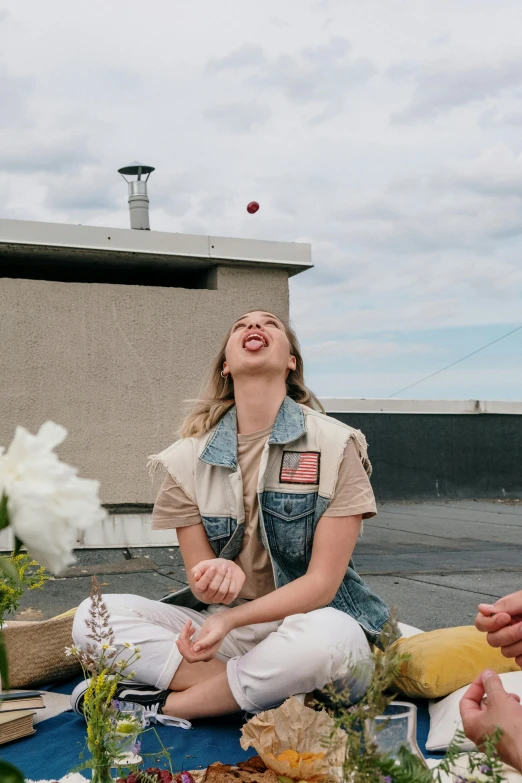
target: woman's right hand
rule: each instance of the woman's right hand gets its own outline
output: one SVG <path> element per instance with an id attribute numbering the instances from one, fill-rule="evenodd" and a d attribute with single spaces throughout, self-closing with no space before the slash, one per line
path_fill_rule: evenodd
<path id="1" fill-rule="evenodd" d="M 230 604 L 236 599 L 243 587 L 246 577 L 242 569 L 232 561 L 220 557 L 199 562 L 191 571 L 198 598 L 205 604 Z"/>

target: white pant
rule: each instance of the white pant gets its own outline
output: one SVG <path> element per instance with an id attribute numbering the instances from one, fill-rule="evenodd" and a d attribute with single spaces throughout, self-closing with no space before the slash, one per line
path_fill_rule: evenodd
<path id="1" fill-rule="evenodd" d="M 290 696 L 319 689 L 332 682 L 349 689 L 352 702 L 360 699 L 366 691 L 371 677 L 370 648 L 364 633 L 358 623 L 348 615 L 333 608 L 327 607 L 304 614 L 292 615 L 281 621 L 246 626 L 235 629 L 225 637 L 216 657 L 226 662 L 228 682 L 234 697 L 241 709 L 253 713 L 279 705 Z M 199 630 L 208 616 L 216 612 L 230 610 L 226 605 L 215 605 L 201 612 L 132 595 L 106 594 L 104 600 L 110 613 L 116 646 L 129 642 L 141 647 L 141 657 L 132 667 L 136 673 L 136 680 L 167 690 L 182 659 L 175 642 L 187 619 Z M 85 623 L 91 602 L 88 598 L 79 607 L 74 618 L 73 635 L 75 644 L 84 645 L 90 641 Z"/>

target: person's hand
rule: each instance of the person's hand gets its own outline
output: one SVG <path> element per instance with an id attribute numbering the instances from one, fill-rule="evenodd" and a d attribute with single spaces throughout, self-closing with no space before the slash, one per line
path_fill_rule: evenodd
<path id="1" fill-rule="evenodd" d="M 465 734 L 471 740 L 480 748 L 488 736 L 492 736 L 497 728 L 501 729 L 503 733 L 497 747 L 499 754 L 503 761 L 522 772 L 522 708 L 518 695 L 506 693 L 499 675 L 491 670 L 486 670 L 472 683 L 462 698 L 459 706 Z M 487 701 L 482 700 L 487 694 Z"/>
<path id="2" fill-rule="evenodd" d="M 225 637 L 230 629 L 227 624 L 223 611 L 216 614 L 212 615 L 205 620 L 195 640 L 192 640 L 196 630 L 191 620 L 188 620 L 179 636 L 176 642 L 178 649 L 185 660 L 190 663 L 212 660 L 216 655 Z"/>
<path id="3" fill-rule="evenodd" d="M 475 620 L 475 625 L 479 631 L 486 632 L 488 641 L 492 647 L 501 648 L 502 654 L 508 658 L 514 658 L 517 664 L 522 668 L 522 591 L 500 598 L 494 605 L 480 604 L 478 613 Z"/>
<path id="4" fill-rule="evenodd" d="M 216 558 L 202 561 L 192 568 L 192 574 L 198 595 L 205 604 L 230 604 L 236 599 L 244 584 L 246 577 L 242 569 L 232 561 L 221 558 Z"/>

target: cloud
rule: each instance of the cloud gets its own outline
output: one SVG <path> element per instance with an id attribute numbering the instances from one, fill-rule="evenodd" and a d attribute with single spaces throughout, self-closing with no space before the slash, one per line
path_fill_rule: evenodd
<path id="1" fill-rule="evenodd" d="M 263 87 L 281 90 L 290 103 L 306 106 L 311 104 L 319 108 L 319 112 L 311 116 L 311 123 L 319 123 L 344 111 L 350 91 L 367 83 L 376 73 L 376 67 L 366 58 L 353 58 L 350 41 L 340 37 L 332 37 L 326 44 L 303 47 L 295 56 L 286 54 L 272 61 L 264 71 L 252 77 L 252 81 Z"/>
<path id="2" fill-rule="evenodd" d="M 81 171 L 67 172 L 62 172 L 62 176 L 54 177 L 47 182 L 47 189 L 45 201 L 46 208 L 67 212 L 81 212 L 87 215 L 96 215 L 108 210 L 116 210 L 124 207 L 126 198 L 123 182 L 119 181 L 115 174 L 107 168 L 89 166 L 83 167 Z"/>
<path id="3" fill-rule="evenodd" d="M 487 110 L 480 115 L 478 119 L 478 123 L 480 127 L 487 129 L 502 128 L 508 126 L 513 126 L 517 127 L 522 126 L 522 108 L 518 110 L 502 111 L 493 108 Z"/>
<path id="4" fill-rule="evenodd" d="M 518 87 L 522 78 L 522 59 L 501 62 L 495 61 L 486 62 L 482 60 L 477 62 L 458 62 L 450 60 L 427 62 L 404 61 L 389 68 L 388 73 L 392 80 L 401 81 L 408 80 L 413 82 L 413 93 L 409 102 L 403 109 L 392 114 L 391 121 L 397 124 L 409 124 L 433 119 L 445 114 L 456 108 L 497 96 L 507 89 Z"/>
<path id="5" fill-rule="evenodd" d="M 265 124 L 270 118 L 272 113 L 270 109 L 267 105 L 253 102 L 248 103 L 229 103 L 222 105 L 217 105 L 206 110 L 203 114 L 206 118 L 216 122 L 229 131 L 235 133 L 246 133 Z"/>
<path id="6" fill-rule="evenodd" d="M 13 74 L 6 66 L 0 63 L 0 128 L 5 128 L 10 130 L 24 128 L 32 124 L 30 108 L 30 100 L 34 87 L 34 80 L 30 77 Z"/>
<path id="7" fill-rule="evenodd" d="M 307 344 L 306 355 L 309 360 L 323 360 L 327 361 L 333 358 L 360 357 L 371 359 L 377 359 L 385 357 L 395 357 L 400 355 L 425 354 L 432 346 L 420 343 L 413 343 L 384 340 L 358 339 L 354 340 L 331 340 L 318 343 Z"/>
<path id="8" fill-rule="evenodd" d="M 89 149 L 88 140 L 85 134 L 69 134 L 51 139 L 41 139 L 42 131 L 25 131 L 15 135 L 0 134 L 0 170 L 16 173 L 43 172 L 60 172 L 66 170 L 75 170 L 83 164 L 95 162 L 96 158 Z"/>
<path id="9" fill-rule="evenodd" d="M 367 83 L 376 73 L 376 68 L 367 58 L 353 57 L 351 42 L 336 35 L 323 44 L 302 47 L 295 52 L 269 58 L 262 47 L 247 43 L 220 59 L 211 58 L 206 65 L 206 71 L 217 74 L 225 72 L 240 76 L 250 88 L 281 92 L 290 104 L 311 108 L 312 112 L 307 119 L 310 124 L 320 123 L 343 112 L 347 104 L 351 91 Z"/>
<path id="10" fill-rule="evenodd" d="M 448 165 L 445 172 L 441 173 L 441 179 L 449 190 L 454 187 L 465 188 L 482 195 L 501 198 L 508 197 L 522 198 L 522 153 L 518 154 L 505 145 L 498 145 L 483 150 L 477 158 L 469 160 L 461 160 Z"/>
<path id="11" fill-rule="evenodd" d="M 250 43 L 246 43 L 224 56 L 211 58 L 206 64 L 205 69 L 208 73 L 213 72 L 217 73 L 229 70 L 236 71 L 240 69 L 251 68 L 263 66 L 268 62 L 264 51 L 261 46 Z"/>

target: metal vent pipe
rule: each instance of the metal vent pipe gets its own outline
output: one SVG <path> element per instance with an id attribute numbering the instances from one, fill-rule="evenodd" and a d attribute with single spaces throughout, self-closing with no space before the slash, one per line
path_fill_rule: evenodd
<path id="1" fill-rule="evenodd" d="M 155 168 L 136 161 L 117 170 L 128 184 L 128 200 L 130 216 L 130 225 L 131 229 L 142 230 L 150 230 L 149 211 L 149 201 L 147 187 L 148 178 Z M 135 177 L 135 179 L 127 179 L 127 177 Z"/>

